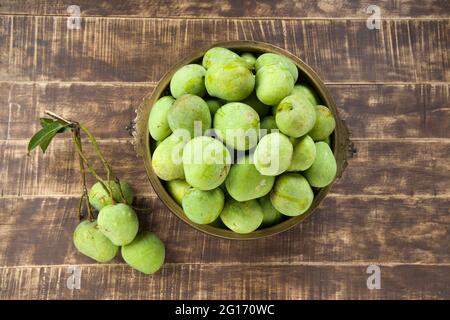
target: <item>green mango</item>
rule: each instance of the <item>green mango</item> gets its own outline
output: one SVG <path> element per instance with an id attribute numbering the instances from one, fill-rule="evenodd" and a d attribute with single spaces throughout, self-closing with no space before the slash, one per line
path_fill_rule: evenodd
<path id="1" fill-rule="evenodd" d="M 153 274 L 159 270 L 164 263 L 165 257 L 165 247 L 163 243 L 156 234 L 149 232 L 140 232 L 132 242 L 122 247 L 121 252 L 123 258 L 128 265 L 141 272 L 148 275 Z"/>
<path id="2" fill-rule="evenodd" d="M 307 135 L 297 139 L 296 140 L 293 145 L 294 145 L 293 154 L 291 164 L 288 169 L 288 171 L 303 171 L 309 168 L 313 163 L 315 159 L 316 155 L 316 147 L 314 142 L 312 138 L 308 135 Z"/>
<path id="3" fill-rule="evenodd" d="M 262 175 L 271 176 L 276 176 L 287 170 L 290 166 L 293 153 L 293 146 L 288 137 L 278 132 L 268 134 L 261 138 L 254 152 L 254 164 L 256 168 Z"/>
<path id="4" fill-rule="evenodd" d="M 207 103 L 201 98 L 197 96 L 189 94 L 186 94 L 176 99 L 176 100 L 171 107 L 168 113 L 168 122 L 170 127 L 173 132 L 183 129 L 189 133 L 191 138 L 192 137 L 203 134 L 205 130 L 211 128 L 211 114 Z"/>
<path id="5" fill-rule="evenodd" d="M 310 102 L 305 99 L 299 98 L 295 95 L 290 95 L 281 101 L 276 110 L 275 120 L 277 125 L 281 132 L 291 137 L 298 138 L 308 133 L 314 126 L 316 119 L 316 112 L 314 107 Z"/>
<path id="6" fill-rule="evenodd" d="M 310 132 L 308 133 L 314 141 L 318 141 L 325 140 L 334 131 L 336 123 L 333 115 L 331 111 L 327 107 L 320 105 L 316 105 L 315 108 L 317 117 L 314 126 Z"/>
<path id="7" fill-rule="evenodd" d="M 263 220 L 264 215 L 261 207 L 257 200 L 251 200 L 243 202 L 239 202 L 231 198 L 228 198 L 222 211 L 220 215 L 221 220 L 228 228 L 237 233 L 244 234 L 250 233 L 258 228 L 261 224 Z"/>
<path id="8" fill-rule="evenodd" d="M 294 86 L 294 80 L 289 70 L 277 64 L 265 65 L 256 72 L 256 97 L 263 103 L 271 106 L 279 104 L 281 100 L 290 94 Z"/>
<path id="9" fill-rule="evenodd" d="M 209 67 L 206 73 L 205 84 L 207 91 L 210 96 L 216 97 L 230 102 L 233 101 L 240 101 L 248 97 L 253 91 L 255 84 L 255 78 L 251 71 L 242 63 L 236 62 L 228 62 L 224 64 L 216 64 Z"/>
<path id="10" fill-rule="evenodd" d="M 152 138 L 157 141 L 161 141 L 170 135 L 172 131 L 169 126 L 168 119 L 168 113 L 171 107 L 175 100 L 172 96 L 164 96 L 155 103 L 150 110 L 150 113 L 148 121 L 149 132 Z"/>
<path id="11" fill-rule="evenodd" d="M 294 83 L 297 81 L 298 77 L 298 71 L 297 67 L 292 61 L 292 60 L 284 56 L 272 53 L 265 53 L 261 55 L 260 55 L 256 61 L 255 62 L 255 69 L 257 72 L 262 68 L 267 65 L 274 65 L 272 64 L 278 65 L 286 69 L 290 72 L 293 79 Z"/>
<path id="12" fill-rule="evenodd" d="M 308 84 L 304 83 L 300 84 L 296 84 L 293 89 L 291 93 L 301 97 L 308 100 L 313 106 L 318 105 L 320 101 L 319 97 L 312 87 Z"/>
<path id="13" fill-rule="evenodd" d="M 272 188 L 275 178 L 272 176 L 265 176 L 260 173 L 251 162 L 249 156 L 246 156 L 237 163 L 232 165 L 227 178 L 225 182 L 228 194 L 238 201 L 247 201 L 261 197 L 269 193 Z"/>
<path id="14" fill-rule="evenodd" d="M 332 151 L 329 146 L 329 145 L 324 142 L 320 141 L 315 143 L 316 149 L 316 157 L 311 167 L 304 172 L 305 177 L 308 179 L 310 185 L 314 187 L 321 188 L 326 186 L 332 183 L 336 175 L 337 170 L 337 166 L 335 158 Z"/>
<path id="15" fill-rule="evenodd" d="M 125 203 L 131 205 L 134 197 L 134 193 L 131 187 L 127 182 L 120 180 L 120 190 L 116 181 L 109 181 L 109 186 L 112 190 L 112 195 L 115 201 L 111 198 L 110 194 L 103 186 L 100 182 L 96 182 L 89 191 L 88 195 L 90 204 L 96 209 L 100 210 L 105 206 L 113 204 L 113 202 L 120 202 Z"/>
<path id="16" fill-rule="evenodd" d="M 283 214 L 289 216 L 297 216 L 306 212 L 310 207 L 314 198 L 314 194 L 308 182 L 301 174 L 295 173 L 286 173 L 276 178 L 273 190 L 270 194 L 270 199 L 274 208 Z"/>
<path id="17" fill-rule="evenodd" d="M 179 135 L 183 132 L 179 131 L 174 133 L 159 144 L 154 151 L 152 157 L 152 166 L 155 173 L 160 179 L 167 181 L 179 179 L 184 179 L 184 173 L 182 161 L 183 149 L 190 137 Z"/>
<path id="18" fill-rule="evenodd" d="M 270 195 L 266 195 L 266 196 L 259 198 L 258 200 L 263 211 L 264 217 L 263 216 L 263 221 L 261 225 L 261 227 L 269 227 L 278 224 L 283 219 L 283 215 L 277 210 L 274 208 L 270 200 Z"/>
<path id="19" fill-rule="evenodd" d="M 173 97 L 178 98 L 185 94 L 189 94 L 196 95 L 202 97 L 206 94 L 206 90 L 205 86 L 204 79 L 206 73 L 206 69 L 202 66 L 197 64 L 189 64 L 182 67 L 176 71 L 171 80 L 170 85 L 170 90 Z"/>
<path id="20" fill-rule="evenodd" d="M 247 68 L 252 69 L 254 69 L 255 64 L 256 60 L 256 58 L 253 53 L 246 52 L 241 55 L 241 58 L 244 60 L 247 67 Z"/>
<path id="21" fill-rule="evenodd" d="M 269 113 L 271 106 L 266 105 L 259 100 L 256 95 L 253 91 L 248 97 L 241 101 L 243 103 L 250 106 L 251 107 L 257 112 L 260 118 L 260 119 Z"/>
<path id="22" fill-rule="evenodd" d="M 189 188 L 191 188 L 191 187 L 185 180 L 177 179 L 177 180 L 166 181 L 166 186 L 167 190 L 174 200 L 180 205 L 182 204 L 182 200 L 184 195 Z"/>
<path id="23" fill-rule="evenodd" d="M 234 149 L 243 151 L 254 147 L 258 143 L 259 127 L 259 117 L 256 111 L 246 104 L 238 102 L 224 104 L 216 113 L 214 119 L 214 128 L 217 135 L 227 146 Z"/>
<path id="24" fill-rule="evenodd" d="M 225 180 L 230 169 L 231 157 L 229 152 L 221 142 L 213 138 L 205 136 L 200 136 L 189 141 L 183 149 L 183 166 L 186 179 L 186 182 L 192 186 L 201 190 L 210 190 L 219 187 Z"/>
<path id="25" fill-rule="evenodd" d="M 184 212 L 189 219 L 195 223 L 200 224 L 209 224 L 215 221 L 219 216 L 224 206 L 224 195 L 221 189 L 217 188 L 212 190 L 201 190 L 194 188 L 190 188 L 183 197 L 182 204 Z"/>
<path id="26" fill-rule="evenodd" d="M 114 244 L 118 246 L 122 246 L 132 242 L 138 232 L 139 224 L 136 212 L 129 206 L 121 203 L 119 204 L 111 205 L 107 206 L 100 210 L 97 221 L 99 230 Z"/>
<path id="27" fill-rule="evenodd" d="M 222 65 L 228 62 L 237 62 L 246 65 L 246 61 L 242 59 L 239 55 L 232 51 L 226 48 L 220 47 L 215 47 L 208 50 L 203 56 L 202 65 L 207 69 L 215 65 Z"/>
<path id="28" fill-rule="evenodd" d="M 113 259 L 116 255 L 118 250 L 118 246 L 114 245 L 99 229 L 96 220 L 92 221 L 85 220 L 78 225 L 75 230 L 73 236 L 73 241 L 75 246 L 79 252 L 91 258 L 98 262 L 104 263 L 109 261 Z"/>

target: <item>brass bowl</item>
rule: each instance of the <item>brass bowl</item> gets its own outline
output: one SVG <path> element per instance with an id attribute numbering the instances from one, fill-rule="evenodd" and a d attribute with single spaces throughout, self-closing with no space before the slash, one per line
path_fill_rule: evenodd
<path id="1" fill-rule="evenodd" d="M 221 229 L 208 225 L 202 225 L 196 224 L 189 220 L 181 208 L 166 190 L 162 182 L 154 173 L 151 163 L 151 156 L 155 145 L 149 141 L 148 120 L 150 109 L 169 87 L 170 81 L 175 72 L 184 65 L 192 63 L 200 63 L 203 56 L 207 50 L 213 47 L 224 47 L 239 52 L 253 52 L 259 54 L 269 52 L 287 56 L 296 64 L 299 70 L 299 78 L 303 82 L 308 82 L 318 93 L 323 103 L 332 111 L 336 121 L 336 127 L 331 137 L 331 146 L 337 162 L 337 172 L 336 179 L 340 177 L 347 164 L 347 152 L 349 144 L 349 134 L 345 124 L 339 115 L 336 105 L 324 83 L 310 67 L 297 57 L 283 49 L 267 43 L 251 41 L 233 41 L 218 43 L 194 52 L 171 67 L 158 83 L 155 89 L 145 97 L 137 110 L 135 138 L 135 150 L 143 158 L 147 174 L 151 184 L 158 196 L 173 214 L 192 227 L 207 234 L 222 238 L 243 240 L 260 238 L 280 233 L 293 227 L 308 217 L 315 210 L 331 188 L 331 184 L 315 192 L 313 203 L 307 212 L 299 216 L 291 217 L 276 225 L 247 234 L 239 234 L 229 230 Z"/>

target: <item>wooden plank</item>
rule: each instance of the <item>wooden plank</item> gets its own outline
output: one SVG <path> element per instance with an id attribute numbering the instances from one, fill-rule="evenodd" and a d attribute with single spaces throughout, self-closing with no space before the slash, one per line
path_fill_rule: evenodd
<path id="1" fill-rule="evenodd" d="M 369 15 L 366 8 L 374 2 L 366 0 L 351 1 L 345 0 L 332 2 L 321 0 L 323 1 L 248 1 L 244 4 L 238 0 L 225 0 L 210 2 L 196 2 L 175 0 L 152 2 L 140 0 L 124 1 L 117 0 L 101 1 L 77 0 L 76 4 L 80 7 L 82 16 L 108 16 L 131 17 L 179 17 L 202 18 L 229 17 L 256 18 L 266 17 L 279 18 L 353 18 L 366 19 Z M 447 1 L 431 0 L 419 3 L 408 0 L 395 1 L 383 0 L 375 2 L 380 8 L 383 19 L 387 18 L 422 17 L 447 17 L 450 12 L 450 8 Z M 4 0 L 0 8 L 0 14 L 62 15 L 67 15 L 67 7 L 74 3 L 67 0 L 54 1 L 20 0 Z"/>
<path id="2" fill-rule="evenodd" d="M 84 83 L 21 83 L 5 82 L 0 84 L 0 139 L 28 139 L 38 128 L 38 117 L 43 116 L 45 109 L 59 112 L 64 116 L 78 120 L 91 128 L 95 136 L 102 139 L 119 138 L 127 138 L 130 134 L 124 129 L 136 116 L 134 111 L 147 93 L 153 90 L 154 84 L 148 83 L 134 84 L 122 83 L 118 84 Z M 340 84 L 329 84 L 329 88 L 351 132 L 353 138 L 363 139 L 418 138 L 450 138 L 450 103 L 450 84 L 377 84 L 348 85 Z M 80 110 L 89 110 L 89 112 L 80 112 Z M 97 125 L 104 122 L 108 125 Z"/>
<path id="3" fill-rule="evenodd" d="M 140 212 L 141 229 L 153 231 L 159 235 L 167 247 L 167 263 L 223 264 L 229 263 L 254 265 L 260 263 L 282 263 L 286 265 L 304 263 L 389 263 L 450 264 L 448 235 L 450 230 L 450 199 L 377 198 L 328 196 L 314 214 L 301 224 L 286 232 L 272 237 L 251 241 L 234 241 L 215 238 L 197 231 L 182 222 L 171 213 L 157 197 L 139 198 L 135 205 L 144 208 L 149 208 L 150 212 Z M 74 197 L 39 197 L 30 199 L 16 198 L 0 199 L 0 266 L 22 266 L 56 264 L 93 264 L 92 260 L 78 253 L 72 243 L 72 233 L 78 222 L 77 211 L 78 199 Z M 122 263 L 122 259 L 118 256 L 112 263 Z"/>
<path id="4" fill-rule="evenodd" d="M 363 138 L 378 139 L 403 138 L 449 138 L 450 134 L 446 128 L 450 128 L 450 85 L 377 85 L 369 84 L 367 85 L 332 85 L 328 86 L 343 118 L 351 132 L 352 138 L 365 139 Z"/>
<path id="5" fill-rule="evenodd" d="M 280 299 L 450 299 L 450 266 L 381 266 L 381 290 L 368 290 L 366 283 L 367 279 L 366 266 L 294 266 L 279 265 L 249 266 L 236 265 L 224 266 L 194 265 L 167 265 L 160 272 L 153 276 L 146 276 L 123 265 L 117 266 L 86 266 L 81 268 L 81 290 L 67 290 L 67 280 L 70 275 L 66 266 L 58 266 L 0 269 L 1 288 L 0 299 L 158 299 L 263 299 L 267 300 Z"/>
<path id="6" fill-rule="evenodd" d="M 450 196 L 450 164 L 447 160 L 450 156 L 450 144 L 449 140 L 423 141 L 382 140 L 380 141 L 354 141 L 357 152 L 354 158 L 349 160 L 349 165 L 343 176 L 333 187 L 333 193 L 344 195 L 386 195 L 446 197 Z M 68 195 L 78 194 L 80 188 L 79 183 L 78 162 L 69 140 L 55 140 L 54 144 L 50 146 L 45 155 L 40 152 L 33 153 L 30 157 L 26 156 L 26 140 L 12 140 L 10 141 L 0 141 L 0 178 L 3 183 L 0 188 L 2 195 L 14 196 L 29 195 Z M 99 141 L 106 155 L 121 178 L 130 182 L 136 189 L 138 194 L 149 194 L 151 189 L 141 159 L 137 157 L 131 144 L 131 140 L 116 140 Z M 88 157 L 94 154 L 92 150 L 87 147 Z M 93 165 L 99 165 L 98 161 Z"/>
<path id="7" fill-rule="evenodd" d="M 39 117 L 45 116 L 44 111 L 49 110 L 59 113 L 64 116 L 78 121 L 91 128 L 94 135 L 98 138 L 126 138 L 130 136 L 126 128 L 136 116 L 135 111 L 141 102 L 144 96 L 154 88 L 154 84 L 136 84 L 132 85 L 116 84 L 99 84 L 55 83 L 0 83 L 0 139 L 29 139 L 39 128 Z"/>
<path id="8" fill-rule="evenodd" d="M 128 81 L 135 82 L 148 81 L 153 82 L 158 81 L 171 65 L 192 51 L 219 41 L 232 40 L 255 40 L 268 42 L 285 48 L 298 56 L 320 73 L 325 81 L 338 82 L 410 82 L 431 81 L 450 82 L 450 42 L 447 38 L 450 28 L 450 20 L 426 20 L 384 21 L 380 30 L 368 30 L 365 20 L 307 20 L 298 21 L 294 20 L 176 19 L 126 19 L 84 18 L 80 31 L 67 29 L 66 17 L 0 16 L 0 58 L 8 63 L 0 72 L 0 80 L 15 81 L 60 81 Z"/>

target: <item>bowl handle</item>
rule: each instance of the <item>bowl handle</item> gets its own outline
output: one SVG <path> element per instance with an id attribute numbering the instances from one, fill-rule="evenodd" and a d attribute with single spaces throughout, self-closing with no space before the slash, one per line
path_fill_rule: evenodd
<path id="1" fill-rule="evenodd" d="M 348 164 L 348 159 L 353 158 L 357 151 L 354 146 L 353 142 L 350 139 L 351 132 L 349 130 L 345 122 L 339 114 L 336 123 L 336 131 L 339 132 L 336 141 L 336 159 L 338 167 L 336 177 L 340 179 L 344 171 Z"/>
<path id="2" fill-rule="evenodd" d="M 136 117 L 132 125 L 130 132 L 134 139 L 133 140 L 134 149 L 138 156 L 143 157 L 146 151 L 146 139 L 148 139 L 147 125 L 150 109 L 147 104 L 149 100 L 150 94 L 145 96 L 143 100 L 136 110 Z"/>

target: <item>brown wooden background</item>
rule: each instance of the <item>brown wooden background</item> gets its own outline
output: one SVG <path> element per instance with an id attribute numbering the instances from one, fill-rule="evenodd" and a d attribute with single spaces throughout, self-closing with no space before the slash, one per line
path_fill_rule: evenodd
<path id="1" fill-rule="evenodd" d="M 368 1 L 236 1 L 221 0 L 212 5 L 207 1 L 100 1 L 0 0 L 0 299 L 142 298 L 149 299 L 205 298 L 274 299 L 450 298 L 450 6 L 448 1 L 375 1 L 381 8 L 382 21 L 381 30 L 369 30 L 366 25 Z M 217 239 L 201 234 L 182 223 L 165 209 L 149 185 L 141 160 L 135 156 L 126 127 L 135 116 L 134 110 L 170 65 L 194 49 L 220 40 L 250 39 L 269 42 L 291 51 L 317 70 L 328 85 L 352 133 L 352 139 L 357 150 L 342 178 L 313 216 L 299 226 L 278 236 L 251 242 L 236 242 Z M 143 226 L 159 234 L 167 246 L 167 261 L 162 271 L 151 277 L 133 271 L 118 258 L 112 263 L 100 265 L 78 254 L 72 245 L 71 234 L 77 222 L 77 203 L 80 192 L 76 158 L 68 138 L 55 141 L 46 154 L 36 153 L 26 157 L 26 142 L 38 126 L 37 119 L 46 108 L 81 121 L 91 128 L 122 178 L 132 183 L 138 195 L 138 203 L 152 208 L 152 214 L 141 215 Z M 80 5 L 82 12 L 82 27 L 79 31 L 66 29 L 67 7 L 72 4 Z M 369 264 L 381 265 L 381 290 L 368 290 L 366 269 Z M 82 281 L 80 290 L 67 290 L 67 266 L 81 265 Z"/>

